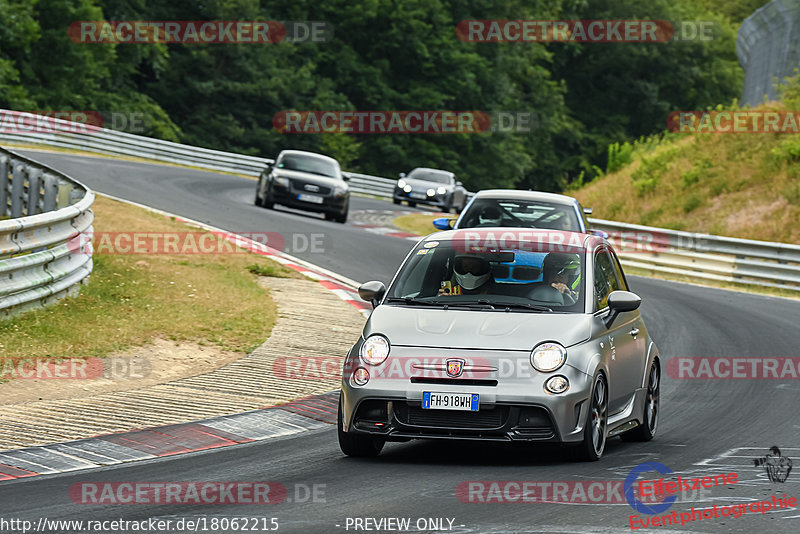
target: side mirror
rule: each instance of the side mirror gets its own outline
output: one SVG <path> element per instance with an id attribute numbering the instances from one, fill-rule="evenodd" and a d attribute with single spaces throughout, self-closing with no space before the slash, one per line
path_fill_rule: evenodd
<path id="1" fill-rule="evenodd" d="M 406 177 L 406 173 L 402 172 L 400 173 L 399 174 L 399 178 L 404 178 Z"/>
<path id="2" fill-rule="evenodd" d="M 440 230 L 450 230 L 454 227 L 456 220 L 451 218 L 442 217 L 442 218 L 433 219 L 432 223 L 434 227 Z"/>
<path id="3" fill-rule="evenodd" d="M 385 294 L 386 288 L 382 282 L 378 281 L 370 281 L 361 285 L 358 289 L 359 297 L 363 300 L 369 302 L 373 305 L 373 308 L 376 307 Z"/>
<path id="4" fill-rule="evenodd" d="M 347 173 L 342 173 L 342 179 L 347 182 L 351 181 L 349 180 L 351 179 L 349 174 Z"/>
<path id="5" fill-rule="evenodd" d="M 607 328 L 610 327 L 618 315 L 623 312 L 629 312 L 638 309 L 641 303 L 641 297 L 631 292 L 618 290 L 610 293 L 608 300 L 608 305 L 610 309 L 609 314 L 605 317 L 604 322 Z"/>
<path id="6" fill-rule="evenodd" d="M 593 212 L 592 208 L 583 208 L 583 213 L 587 215 L 591 215 Z"/>
<path id="7" fill-rule="evenodd" d="M 455 184 L 458 188 L 459 187 L 463 186 L 463 183 L 460 181 L 456 181 Z"/>

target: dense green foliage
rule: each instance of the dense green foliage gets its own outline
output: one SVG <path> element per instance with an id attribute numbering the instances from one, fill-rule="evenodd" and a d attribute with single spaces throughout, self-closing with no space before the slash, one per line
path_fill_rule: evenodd
<path id="1" fill-rule="evenodd" d="M 607 167 L 608 145 L 664 130 L 666 115 L 673 110 L 699 109 L 734 100 L 740 93 L 742 73 L 735 56 L 736 27 L 742 18 L 765 2 L 749 0 L 732 9 L 725 0 L 507 0 L 491 3 L 474 0 L 271 0 L 0 0 L 0 107 L 21 110 L 93 110 L 146 114 L 147 135 L 225 150 L 270 157 L 285 147 L 325 152 L 340 159 L 344 168 L 389 177 L 418 165 L 453 169 L 472 190 L 489 186 L 558 189 Z M 391 135 L 283 134 L 273 129 L 272 117 L 281 110 L 438 110 L 532 111 L 539 118 L 533 131 L 525 133 Z M 79 44 L 68 39 L 67 25 L 82 20 L 325 20 L 335 28 L 334 40 L 324 43 L 232 44 Z M 715 20 L 715 40 L 643 44 L 505 43 L 475 43 L 458 40 L 454 26 L 465 19 L 626 19 Z"/>

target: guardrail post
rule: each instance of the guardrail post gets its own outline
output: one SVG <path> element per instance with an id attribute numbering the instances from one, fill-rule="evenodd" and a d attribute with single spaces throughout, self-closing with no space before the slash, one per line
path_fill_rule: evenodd
<path id="1" fill-rule="evenodd" d="M 15 162 L 12 158 L 11 163 L 13 168 L 12 172 L 11 195 L 11 210 L 10 212 L 11 218 L 17 218 L 22 217 L 25 205 L 24 184 L 26 176 L 25 167 L 23 164 Z"/>
<path id="2" fill-rule="evenodd" d="M 9 174 L 9 158 L 4 155 L 0 155 L 0 217 L 4 216 L 9 212 L 8 199 L 10 192 L 11 181 Z"/>
<path id="3" fill-rule="evenodd" d="M 39 214 L 43 212 L 41 204 L 40 185 L 41 181 L 42 171 L 38 169 L 28 169 L 28 188 L 27 211 L 27 216 Z"/>
<path id="4" fill-rule="evenodd" d="M 43 177 L 43 187 L 44 191 L 43 204 L 43 212 L 48 212 L 57 209 L 59 181 L 58 177 L 44 172 Z"/>

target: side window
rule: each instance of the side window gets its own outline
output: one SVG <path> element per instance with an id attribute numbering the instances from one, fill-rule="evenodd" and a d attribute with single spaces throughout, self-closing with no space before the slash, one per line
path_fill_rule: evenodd
<path id="1" fill-rule="evenodd" d="M 610 252 L 613 262 L 614 268 L 619 285 L 619 289 L 627 291 L 629 290 L 627 282 L 618 259 L 615 253 Z"/>
<path id="2" fill-rule="evenodd" d="M 595 311 L 601 310 L 607 307 L 608 295 L 613 291 L 618 289 L 617 281 L 611 261 L 609 256 L 603 248 L 594 255 L 595 300 Z"/>

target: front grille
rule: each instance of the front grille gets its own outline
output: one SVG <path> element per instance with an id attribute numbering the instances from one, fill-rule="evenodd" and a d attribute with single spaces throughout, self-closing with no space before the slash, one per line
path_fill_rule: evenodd
<path id="1" fill-rule="evenodd" d="M 411 377 L 410 379 L 411 383 L 431 384 L 442 385 L 459 385 L 482 386 L 497 386 L 498 382 L 497 380 L 482 379 L 461 379 L 439 378 L 417 377 Z"/>
<path id="2" fill-rule="evenodd" d="M 490 429 L 502 427 L 508 415 L 508 406 L 498 406 L 491 409 L 482 409 L 476 412 L 424 409 L 417 407 L 400 404 L 395 407 L 395 415 L 400 422 L 411 426 L 472 429 Z"/>
<path id="3" fill-rule="evenodd" d="M 312 194 L 327 195 L 331 193 L 331 188 L 326 186 L 310 182 L 299 180 L 292 180 L 292 188 L 298 192 Z M 307 190 L 304 185 L 310 185 L 318 188 L 318 190 L 314 191 Z"/>

